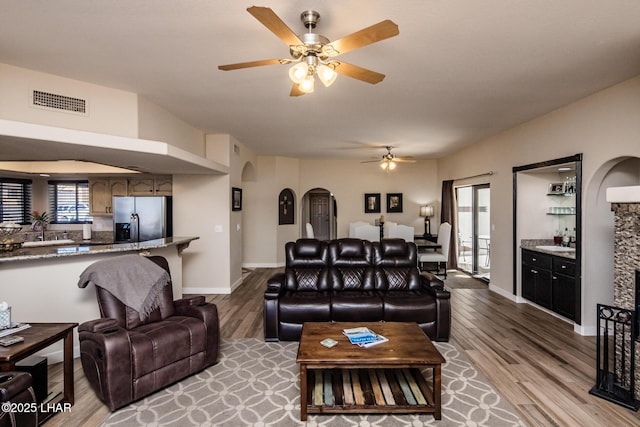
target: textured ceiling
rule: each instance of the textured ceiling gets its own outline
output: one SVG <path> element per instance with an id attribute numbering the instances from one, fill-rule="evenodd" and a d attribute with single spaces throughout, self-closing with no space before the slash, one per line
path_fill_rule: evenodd
<path id="1" fill-rule="evenodd" d="M 294 32 L 305 32 L 298 15 L 305 9 L 316 9 L 322 16 L 316 31 L 333 40 L 388 18 L 399 25 L 400 35 L 340 56 L 343 60 L 387 75 L 385 80 L 374 86 L 341 75 L 330 89 L 318 84 L 314 94 L 294 98 L 289 96 L 291 86 L 285 64 L 234 71 L 218 71 L 217 65 L 263 59 L 288 57 L 288 47 L 245 11 L 252 4 L 229 0 L 203 1 L 148 0 L 108 1 L 100 0 L 0 0 L 0 62 L 139 93 L 206 133 L 228 133 L 261 154 L 301 157 L 341 157 L 366 159 L 384 154 L 383 145 L 396 146 L 395 154 L 433 159 L 640 74 L 640 3 L 636 0 L 444 0 L 273 1 L 260 6 L 270 6 Z"/>

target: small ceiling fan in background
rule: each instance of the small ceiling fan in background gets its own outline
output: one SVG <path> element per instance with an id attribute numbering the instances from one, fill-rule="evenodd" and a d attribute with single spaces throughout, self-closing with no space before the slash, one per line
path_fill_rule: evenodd
<path id="1" fill-rule="evenodd" d="M 411 157 L 399 157 L 391 153 L 391 151 L 394 147 L 390 146 L 386 146 L 387 153 L 383 155 L 381 160 L 374 160 L 362 161 L 359 163 L 367 163 L 380 162 L 380 166 L 383 170 L 390 171 L 395 169 L 397 165 L 395 164 L 400 162 L 409 163 L 415 163 L 416 161 Z"/>
<path id="2" fill-rule="evenodd" d="M 385 20 L 339 39 L 331 42 L 326 37 L 312 32 L 320 18 L 320 14 L 312 9 L 302 12 L 301 19 L 308 32 L 297 36 L 270 8 L 254 6 L 246 10 L 285 43 L 289 46 L 290 58 L 261 60 L 218 66 L 219 70 L 227 71 L 260 66 L 282 64 L 295 64 L 289 71 L 289 76 L 294 83 L 289 96 L 300 96 L 314 91 L 315 75 L 327 88 L 334 82 L 338 74 L 343 75 L 372 84 L 376 84 L 383 80 L 386 75 L 354 65 L 333 58 L 339 55 L 400 34 L 397 26 L 392 20 Z"/>

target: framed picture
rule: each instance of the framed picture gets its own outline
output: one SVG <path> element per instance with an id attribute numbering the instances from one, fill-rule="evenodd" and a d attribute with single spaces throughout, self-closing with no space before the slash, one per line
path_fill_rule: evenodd
<path id="1" fill-rule="evenodd" d="M 365 213 L 381 213 L 381 193 L 365 193 L 364 198 L 364 209 Z"/>
<path id="2" fill-rule="evenodd" d="M 564 194 L 565 190 L 564 185 L 565 184 L 561 182 L 559 183 L 550 183 L 549 185 L 548 194 Z"/>
<path id="3" fill-rule="evenodd" d="M 234 187 L 232 187 L 232 211 L 241 211 L 242 209 L 242 189 Z"/>
<path id="4" fill-rule="evenodd" d="M 403 212 L 403 204 L 402 193 L 387 193 L 387 213 L 399 213 Z"/>
<path id="5" fill-rule="evenodd" d="M 295 212 L 294 197 L 293 192 L 290 188 L 285 188 L 280 192 L 278 200 L 279 212 L 279 225 L 294 224 Z"/>

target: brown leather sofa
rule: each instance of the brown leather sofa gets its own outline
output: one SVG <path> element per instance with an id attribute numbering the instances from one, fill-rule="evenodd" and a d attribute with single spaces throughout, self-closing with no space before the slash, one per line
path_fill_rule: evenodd
<path id="1" fill-rule="evenodd" d="M 86 322 L 78 326 L 82 366 L 87 379 L 99 398 L 113 411 L 212 365 L 218 362 L 219 342 L 219 323 L 216 305 L 206 303 L 203 296 L 174 300 L 170 282 L 159 296 L 159 306 L 142 322 L 138 312 L 126 306 L 103 288 L 95 287 L 102 318 Z M 156 256 L 148 258 L 169 272 L 166 258 Z"/>
<path id="2" fill-rule="evenodd" d="M 285 244 L 286 264 L 285 271 L 272 276 L 268 281 L 264 297 L 264 332 L 266 341 L 299 341 L 303 322 L 350 321 L 354 322 L 381 321 L 416 322 L 433 341 L 448 341 L 450 333 L 450 293 L 445 290 L 443 281 L 429 273 L 420 273 L 417 264 L 417 249 L 414 243 L 398 239 L 385 239 L 380 242 L 349 238 L 326 242 L 313 239 L 302 239 Z"/>
<path id="3" fill-rule="evenodd" d="M 32 385 L 32 377 L 29 373 L 14 371 L 0 372 L 0 402 L 16 404 L 15 408 L 6 408 L 3 404 L 0 413 L 0 427 L 36 427 L 38 424 L 38 412 L 32 409 L 41 407 L 37 404 L 35 394 Z"/>

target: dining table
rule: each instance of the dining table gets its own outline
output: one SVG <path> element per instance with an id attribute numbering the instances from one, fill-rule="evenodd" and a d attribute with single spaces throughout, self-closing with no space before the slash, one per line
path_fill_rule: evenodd
<path id="1" fill-rule="evenodd" d="M 435 251 L 440 248 L 443 247 L 439 244 L 426 239 L 414 239 L 414 242 L 417 247 L 418 251 L 424 251 L 431 250 Z"/>

